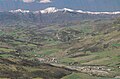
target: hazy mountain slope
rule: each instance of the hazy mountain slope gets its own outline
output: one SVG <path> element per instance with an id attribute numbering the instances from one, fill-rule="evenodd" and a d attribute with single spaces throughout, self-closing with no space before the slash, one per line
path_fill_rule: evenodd
<path id="1" fill-rule="evenodd" d="M 84 12 L 80 11 L 82 12 L 72 10 L 70 9 L 65 8 L 63 9 L 58 9 L 58 10 L 54 8 L 50 8 L 43 10 L 39 11 L 31 12 L 23 10 L 19 10 L 21 9 L 17 10 L 8 12 L 0 12 L 0 25 L 3 26 L 1 25 L 6 26 L 11 26 L 20 25 L 24 26 L 35 25 L 33 26 L 38 25 L 44 25 L 55 24 L 59 24 L 63 23 L 63 25 L 66 23 L 77 22 L 86 20 L 101 19 L 106 19 L 118 17 L 120 16 L 120 13 L 118 12 L 102 12 L 104 13 L 98 12 L 86 12 L 82 11 Z M 41 13 L 44 11 L 49 12 L 47 13 Z"/>

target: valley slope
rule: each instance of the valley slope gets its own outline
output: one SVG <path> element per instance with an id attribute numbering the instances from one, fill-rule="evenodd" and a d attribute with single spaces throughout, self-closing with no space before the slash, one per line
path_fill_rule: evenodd
<path id="1" fill-rule="evenodd" d="M 0 15 L 0 70 L 0 79 L 35 79 L 115 79 L 120 78 L 120 25 L 120 21 L 119 14 L 115 15 L 114 14 L 110 15 L 106 14 L 84 14 L 71 12 L 67 11 L 68 12 L 61 11 L 63 12 L 58 12 L 47 14 L 40 14 L 42 13 L 35 14 L 31 12 L 27 13 L 18 12 L 18 13 L 5 12 L 1 12 Z"/>

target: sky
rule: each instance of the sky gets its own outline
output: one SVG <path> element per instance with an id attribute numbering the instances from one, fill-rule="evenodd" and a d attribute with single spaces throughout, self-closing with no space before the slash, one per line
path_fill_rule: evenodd
<path id="1" fill-rule="evenodd" d="M 33 11 L 44 9 L 48 7 L 64 8 L 68 8 L 73 9 L 87 11 L 120 11 L 120 0 L 0 0 L 0 11 L 6 11 L 20 9 L 28 10 Z"/>

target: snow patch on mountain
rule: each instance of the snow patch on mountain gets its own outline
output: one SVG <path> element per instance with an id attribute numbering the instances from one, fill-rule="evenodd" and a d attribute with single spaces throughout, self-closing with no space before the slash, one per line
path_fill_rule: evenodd
<path id="1" fill-rule="evenodd" d="M 118 12 L 95 12 L 85 11 L 81 12 L 77 11 L 77 12 L 81 13 L 94 14 L 107 14 L 111 15 L 116 14 L 120 14 L 119 10 Z"/>
<path id="2" fill-rule="evenodd" d="M 61 10 L 65 11 L 74 12 L 74 10 L 68 8 L 64 8 Z"/>
<path id="3" fill-rule="evenodd" d="M 43 10 L 40 10 L 41 13 L 54 13 L 58 11 L 60 11 L 54 7 L 50 7 Z"/>
<path id="4" fill-rule="evenodd" d="M 12 10 L 8 12 L 17 13 L 19 12 L 24 13 L 29 13 L 31 11 L 27 10 L 24 10 L 19 9 L 15 10 Z"/>

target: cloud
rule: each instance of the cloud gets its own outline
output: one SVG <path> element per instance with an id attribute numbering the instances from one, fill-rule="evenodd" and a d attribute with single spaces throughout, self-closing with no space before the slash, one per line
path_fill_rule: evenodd
<path id="1" fill-rule="evenodd" d="M 40 3 L 50 3 L 52 1 L 48 0 L 40 0 Z"/>
<path id="2" fill-rule="evenodd" d="M 22 0 L 23 2 L 28 3 L 33 2 L 46 3 L 50 3 L 52 1 L 50 0 Z"/>
<path id="3" fill-rule="evenodd" d="M 23 2 L 30 3 L 30 2 L 34 2 L 36 0 L 23 0 Z"/>

